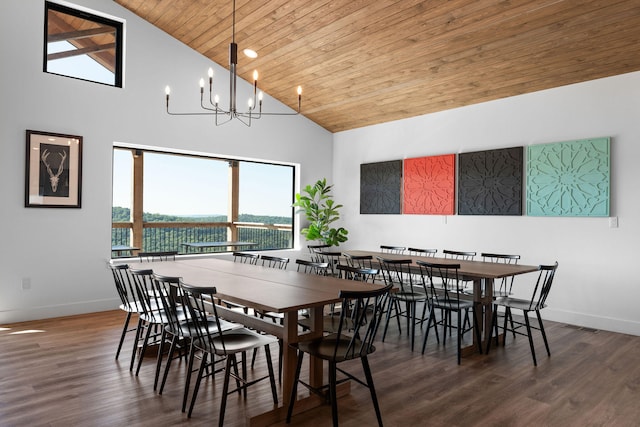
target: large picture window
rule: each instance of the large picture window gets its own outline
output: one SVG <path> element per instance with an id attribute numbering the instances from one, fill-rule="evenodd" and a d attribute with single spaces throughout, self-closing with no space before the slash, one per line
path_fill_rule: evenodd
<path id="1" fill-rule="evenodd" d="M 71 8 L 65 5 L 46 1 L 45 8 L 44 72 L 51 73 L 101 83 L 118 87 L 123 87 L 123 58 L 124 22 L 84 10 Z"/>
<path id="2" fill-rule="evenodd" d="M 251 244 L 241 249 L 260 250 L 292 248 L 293 244 L 292 234 L 295 167 L 287 165 L 230 159 L 214 158 L 116 147 L 113 152 L 112 247 L 130 247 L 143 252 L 162 252 L 171 251 L 179 253 L 200 252 L 217 252 L 238 249 L 224 242 L 245 242 Z M 193 243 L 213 245 L 206 247 L 194 247 Z"/>

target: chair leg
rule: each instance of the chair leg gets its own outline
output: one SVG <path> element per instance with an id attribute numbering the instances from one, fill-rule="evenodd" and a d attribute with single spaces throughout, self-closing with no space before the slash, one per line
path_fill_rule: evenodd
<path id="1" fill-rule="evenodd" d="M 141 363 L 143 359 L 146 352 L 146 350 L 148 346 L 148 341 L 151 334 L 151 330 L 155 326 L 151 324 L 147 324 L 147 329 L 143 343 L 143 345 L 138 358 L 137 368 L 136 369 L 135 375 L 138 376 L 141 367 Z"/>
<path id="2" fill-rule="evenodd" d="M 514 339 L 516 338 L 516 334 L 515 330 L 516 330 L 514 321 L 513 320 L 511 309 L 508 307 L 507 306 L 508 313 L 508 317 L 511 327 L 512 334 Z"/>
<path id="3" fill-rule="evenodd" d="M 361 358 L 363 369 L 367 383 L 368 387 L 369 387 L 372 400 L 376 414 L 378 422 L 379 427 L 383 426 L 381 414 L 378 402 L 373 380 L 370 367 L 369 365 L 367 356 L 366 355 Z"/>
<path id="4" fill-rule="evenodd" d="M 160 374 L 161 369 L 161 365 L 164 351 L 164 347 L 166 336 L 166 330 L 163 328 L 158 349 L 156 367 L 154 381 L 154 388 L 153 386 L 154 391 L 157 390 L 157 386 Z M 168 364 L 170 359 L 169 358 L 167 362 Z M 173 338 L 172 340 L 172 347 L 173 345 Z"/>
<path id="5" fill-rule="evenodd" d="M 414 351 L 415 333 L 415 320 L 416 302 L 406 302 L 407 310 L 407 328 L 410 329 L 410 335 L 411 351 Z"/>
<path id="6" fill-rule="evenodd" d="M 258 350 L 258 348 L 254 348 L 253 351 L 251 363 L 251 369 L 253 369 L 255 364 L 256 359 Z"/>
<path id="7" fill-rule="evenodd" d="M 472 327 L 474 331 L 475 335 L 475 338 L 477 342 L 478 352 L 483 355 L 482 341 L 482 337 L 481 337 L 479 325 L 480 325 L 480 321 L 478 318 L 479 311 L 477 311 L 474 307 L 473 314 L 473 320 L 474 322 Z M 488 331 L 489 335 L 489 343 L 491 340 L 491 329 L 490 327 Z"/>
<path id="8" fill-rule="evenodd" d="M 537 362 L 536 358 L 534 345 L 532 335 L 528 312 L 524 311 L 524 316 L 527 332 L 528 337 L 532 355 L 534 364 L 534 366 L 537 366 Z"/>
<path id="9" fill-rule="evenodd" d="M 429 333 L 431 327 L 432 321 L 432 319 L 434 323 L 433 325 L 436 330 L 436 337 L 437 335 L 437 325 L 435 322 L 435 314 L 434 307 L 431 307 L 429 312 L 429 316 L 427 324 L 427 328 L 425 334 L 423 342 L 422 350 L 422 354 L 424 354 L 426 347 L 427 342 Z"/>
<path id="10" fill-rule="evenodd" d="M 329 395 L 331 406 L 332 418 L 334 427 L 338 427 L 338 414 L 336 390 L 337 388 L 337 374 L 336 363 L 329 361 L 328 366 L 329 391 Z"/>
<path id="11" fill-rule="evenodd" d="M 222 395 L 220 410 L 219 419 L 219 427 L 224 427 L 224 420 L 226 405 L 227 397 L 229 386 L 230 374 L 230 370 L 232 362 L 237 366 L 237 363 L 235 355 L 227 355 L 226 366 L 224 380 Z"/>
<path id="12" fill-rule="evenodd" d="M 175 336 L 172 339 L 170 348 L 168 354 L 166 365 L 164 371 L 162 380 L 158 394 L 161 395 L 163 391 L 168 375 L 169 370 L 172 362 L 179 337 Z"/>
<path id="13" fill-rule="evenodd" d="M 298 350 L 297 364 L 292 388 L 287 413 L 286 420 L 287 425 L 290 423 L 294 405 L 297 397 L 297 387 L 299 380 L 303 359 L 304 352 Z"/>
<path id="14" fill-rule="evenodd" d="M 536 310 L 536 314 L 538 319 L 539 324 L 539 328 L 541 332 L 544 342 L 548 356 L 550 357 L 550 350 L 547 339 L 542 320 L 541 315 L 539 310 Z"/>
<path id="15" fill-rule="evenodd" d="M 458 310 L 457 313 L 457 330 L 458 334 L 457 339 L 457 362 L 459 366 L 461 363 L 461 351 L 462 331 L 464 327 L 465 326 L 461 323 L 462 321 L 462 314 L 460 310 Z"/>
<path id="16" fill-rule="evenodd" d="M 207 359 L 208 353 L 203 353 L 200 366 L 198 372 L 196 381 L 192 395 L 191 401 L 189 409 L 187 416 L 191 418 L 192 413 L 202 378 L 204 369 L 207 364 Z M 213 355 L 212 358 L 213 360 Z"/>
<path id="17" fill-rule="evenodd" d="M 137 351 L 138 343 L 140 339 L 142 334 L 144 321 L 140 318 L 139 317 L 138 323 L 136 328 L 136 332 L 134 340 L 130 364 L 130 371 L 133 371 L 134 364 Z"/>
<path id="18" fill-rule="evenodd" d="M 492 315 L 491 324 L 489 329 L 490 333 L 495 331 L 496 338 L 495 336 L 496 343 L 496 347 L 498 344 L 498 338 L 499 332 L 497 324 L 498 318 L 497 309 L 498 308 L 494 306 L 494 310 Z M 487 343 L 487 348 L 485 354 L 489 354 L 490 349 L 491 347 L 492 337 L 489 337 L 489 339 Z"/>
<path id="19" fill-rule="evenodd" d="M 122 332 L 116 354 L 115 358 L 117 361 L 119 356 L 125 337 L 126 333 L 128 332 L 128 327 L 130 319 L 132 314 L 131 312 L 127 312 L 127 315 L 124 324 Z"/>
<path id="20" fill-rule="evenodd" d="M 190 344 L 189 357 L 188 366 L 186 374 L 184 391 L 183 395 L 182 412 L 184 413 L 186 410 L 187 401 L 189 392 L 189 388 L 193 369 L 193 364 L 195 357 L 195 348 L 193 348 L 193 343 Z M 215 359 L 215 357 L 212 358 Z"/>
<path id="21" fill-rule="evenodd" d="M 269 376 L 270 383 L 271 387 L 273 400 L 275 405 L 278 403 L 277 392 L 276 388 L 274 371 L 271 356 L 269 345 L 265 345 L 265 352 L 266 360 Z"/>

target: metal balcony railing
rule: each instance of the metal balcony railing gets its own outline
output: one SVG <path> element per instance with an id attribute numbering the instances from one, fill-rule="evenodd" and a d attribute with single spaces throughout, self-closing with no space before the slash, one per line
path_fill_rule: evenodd
<path id="1" fill-rule="evenodd" d="M 238 223 L 178 223 L 170 222 L 164 223 L 155 222 L 151 223 L 143 223 L 142 242 L 140 246 L 133 239 L 133 223 L 112 223 L 112 245 L 136 246 L 145 252 L 168 251 L 177 251 L 185 254 L 183 243 L 190 242 L 222 242 L 232 240 L 246 241 L 256 243 L 250 250 L 284 249 L 293 247 L 292 230 L 291 225 L 284 224 Z M 228 251 L 227 247 L 205 249 L 206 252 L 221 252 Z"/>

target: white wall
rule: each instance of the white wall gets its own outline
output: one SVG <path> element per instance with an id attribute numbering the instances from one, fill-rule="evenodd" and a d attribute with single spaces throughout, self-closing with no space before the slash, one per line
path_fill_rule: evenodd
<path id="1" fill-rule="evenodd" d="M 125 87 L 120 89 L 49 74 L 42 73 L 44 13 L 44 0 L 3 0 L 0 4 L 0 101 L 2 108 L 0 118 L 0 186 L 1 190 L 0 215 L 0 323 L 117 308 L 117 297 L 112 280 L 105 264 L 110 257 L 111 215 L 111 164 L 113 143 L 122 143 L 171 148 L 230 156 L 278 161 L 300 164 L 300 181 L 306 184 L 326 175 L 331 180 L 332 134 L 302 117 L 273 117 L 263 119 L 250 128 L 234 122 L 218 129 L 206 117 L 172 117 L 164 112 L 164 86 L 172 85 L 174 105 L 178 109 L 198 106 L 198 83 L 211 64 L 208 60 L 109 0 L 79 0 L 74 3 L 126 20 L 126 56 Z M 25 129 L 82 135 L 83 139 L 82 209 L 24 208 Z M 285 107 L 267 97 L 264 102 L 272 109 Z M 30 279 L 31 289 L 22 290 L 23 279 Z M 225 69 L 215 66 L 217 76 L 227 76 Z M 239 91 L 247 88 L 247 83 L 239 81 Z M 228 83 L 226 79 L 222 84 L 222 94 Z"/>
<path id="2" fill-rule="evenodd" d="M 640 335 L 640 311 L 637 306 L 640 296 L 640 278 L 632 273 L 639 256 L 637 241 L 640 234 L 640 193 L 636 169 L 640 155 L 640 72 L 583 83 L 335 134 L 333 171 L 336 200 L 344 204 L 344 226 L 350 231 L 349 248 L 376 248 L 381 244 L 385 244 L 522 254 L 524 264 L 559 263 L 558 273 L 544 315 L 550 319 L 586 326 Z M 619 228 L 609 228 L 609 218 L 532 217 L 393 215 L 359 215 L 359 165 L 363 163 L 563 141 L 602 136 L 611 136 L 611 215 L 619 218 Z M 534 278 L 522 276 L 515 281 L 522 284 Z"/>

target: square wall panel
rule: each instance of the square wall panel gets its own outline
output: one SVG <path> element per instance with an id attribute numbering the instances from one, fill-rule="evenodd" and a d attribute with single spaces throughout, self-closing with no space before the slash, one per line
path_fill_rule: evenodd
<path id="1" fill-rule="evenodd" d="M 514 147 L 512 148 L 491 150 L 459 154 L 458 177 L 458 214 L 463 215 L 522 215 L 523 192 L 523 147 Z"/>
<path id="2" fill-rule="evenodd" d="M 610 138 L 600 138 L 534 145 L 528 147 L 527 166 L 527 214 L 533 216 L 609 216 L 610 202 Z"/>
<path id="3" fill-rule="evenodd" d="M 374 163 L 361 164 L 360 177 L 360 214 L 401 214 L 402 182 L 402 168 L 403 164 L 402 160 L 398 160 Z"/>
<path id="4" fill-rule="evenodd" d="M 453 215 L 455 211 L 455 154 L 432 156 L 404 160 L 404 193 L 403 214 L 426 214 Z"/>

